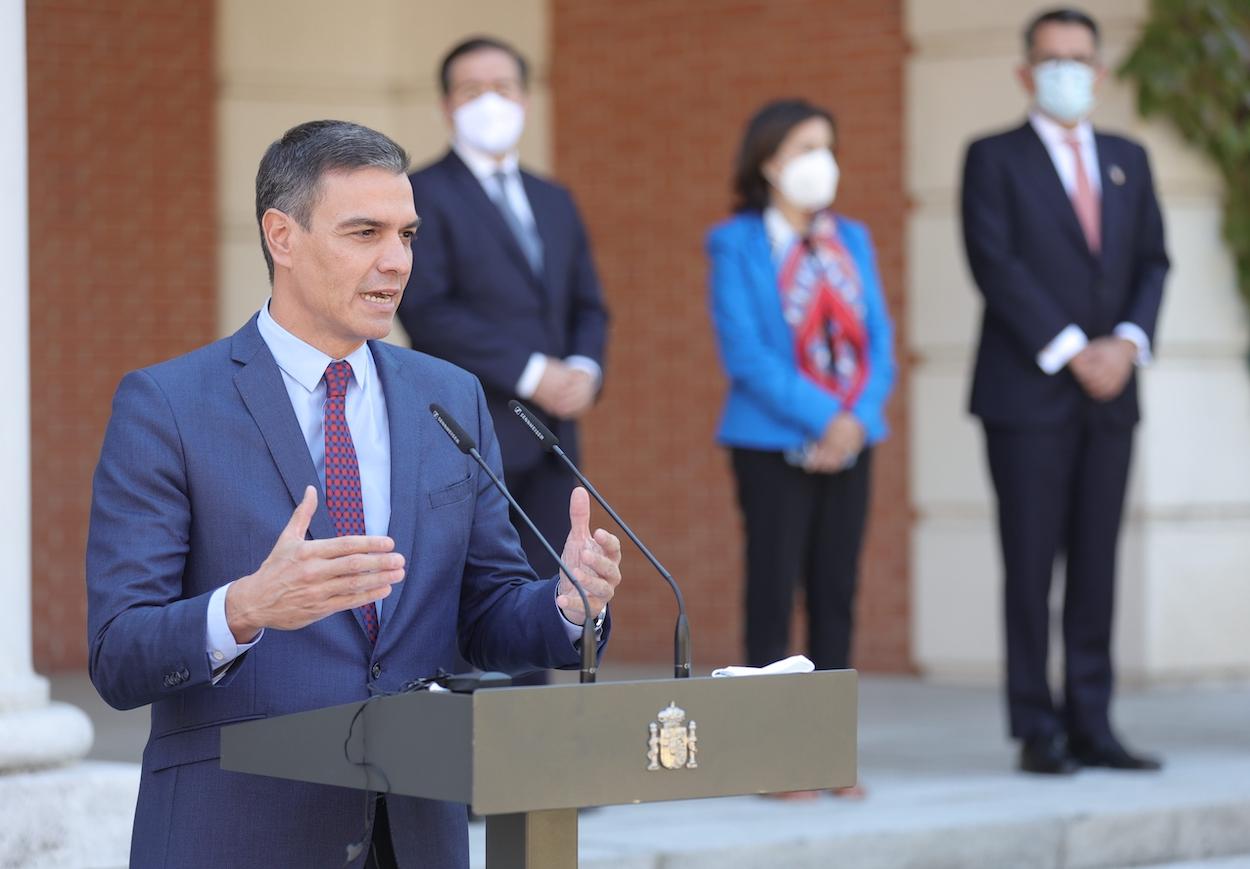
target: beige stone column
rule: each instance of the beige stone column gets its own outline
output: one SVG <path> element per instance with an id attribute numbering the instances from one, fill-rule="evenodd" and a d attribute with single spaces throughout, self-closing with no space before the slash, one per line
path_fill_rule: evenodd
<path id="1" fill-rule="evenodd" d="M 37 867 L 82 866 L 119 867 L 125 865 L 139 773 L 135 764 L 78 763 L 91 747 L 93 732 L 88 716 L 71 705 L 49 702 L 49 682 L 33 672 L 31 648 L 30 423 L 26 72 L 24 3 L 0 2 L 0 144 L 0 295 L 5 307 L 0 322 L 0 368 L 7 377 L 6 406 L 0 417 L 0 489 L 6 504 L 0 515 L 0 704 L 0 865 Z"/>
<path id="2" fill-rule="evenodd" d="M 0 772 L 61 764 L 83 757 L 92 743 L 91 723 L 81 711 L 65 704 L 49 703 L 48 681 L 33 673 L 31 651 L 30 401 L 29 388 L 27 150 L 24 4 L 0 3 L 0 115 L 6 122 L 0 125 L 0 262 L 4 263 L 4 316 L 0 318 L 0 366 L 8 385 L 5 411 L 0 414 L 0 489 L 6 504 L 0 524 L 0 684 Z"/>
<path id="3" fill-rule="evenodd" d="M 1145 421 L 1138 431 L 1126 523 L 1121 543 L 1115 653 L 1120 676 L 1141 680 L 1211 677 L 1250 673 L 1250 598 L 1243 585 L 1250 549 L 1250 380 L 1243 358 L 1250 337 L 1245 310 L 1236 295 L 1231 259 L 1219 236 L 1221 184 L 1211 166 L 1163 125 L 1138 119 L 1131 89 L 1112 75 L 1106 83 L 1093 118 L 1095 125 L 1132 136 L 1149 148 L 1173 263 L 1156 340 L 1157 362 L 1141 378 Z M 908 191 L 915 204 L 908 226 L 908 330 L 916 360 L 911 393 L 912 486 L 918 515 L 912 538 L 913 636 L 916 661 L 925 672 L 947 678 L 995 679 L 1001 670 L 1001 571 L 980 430 L 966 410 L 980 304 L 965 263 L 958 219 L 958 185 L 964 147 L 972 137 L 1022 122 L 1027 101 L 1013 74 L 1022 57 L 1022 27 L 1040 8 L 1031 0 L 907 0 L 907 30 L 914 49 L 907 66 Z M 1120 62 L 1146 16 L 1146 0 L 1092 0 L 1084 4 L 1103 26 L 1103 57 L 1112 69 Z"/>

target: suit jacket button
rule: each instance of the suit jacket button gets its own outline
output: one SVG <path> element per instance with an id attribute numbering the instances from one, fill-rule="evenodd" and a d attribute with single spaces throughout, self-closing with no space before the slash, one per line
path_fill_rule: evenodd
<path id="1" fill-rule="evenodd" d="M 371 669 L 371 674 L 373 679 L 378 679 L 382 672 L 382 668 L 380 663 L 374 663 Z"/>

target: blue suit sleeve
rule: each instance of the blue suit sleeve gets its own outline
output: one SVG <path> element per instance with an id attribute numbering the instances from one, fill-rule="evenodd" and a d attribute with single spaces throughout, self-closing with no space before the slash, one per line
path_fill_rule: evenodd
<path id="1" fill-rule="evenodd" d="M 597 271 L 594 265 L 589 237 L 575 205 L 570 196 L 568 203 L 574 228 L 574 241 L 573 274 L 571 278 L 573 297 L 572 301 L 570 355 L 584 356 L 593 360 L 600 366 L 601 377 L 606 366 L 605 350 L 609 317 Z"/>
<path id="2" fill-rule="evenodd" d="M 1162 299 L 1164 283 L 1170 264 L 1166 251 L 1163 220 L 1156 196 L 1148 157 L 1145 149 L 1139 146 L 1135 148 L 1140 162 L 1140 175 L 1143 179 L 1142 207 L 1139 212 L 1139 230 L 1136 234 L 1136 265 L 1129 303 L 1124 319 L 1141 328 L 1153 347 L 1156 323 Z"/>
<path id="3" fill-rule="evenodd" d="M 808 439 L 818 439 L 841 408 L 840 402 L 800 372 L 790 356 L 792 348 L 779 348 L 766 341 L 760 312 L 752 303 L 760 288 L 753 285 L 746 253 L 732 236 L 721 229 L 712 231 L 706 244 L 711 266 L 709 278 L 711 310 L 720 357 L 734 389 L 742 389 L 779 420 L 801 430 Z"/>
<path id="4" fill-rule="evenodd" d="M 86 562 L 90 677 L 101 696 L 114 708 L 127 709 L 149 704 L 186 688 L 210 682 L 211 676 L 204 645 L 210 592 L 186 600 L 182 596 L 182 576 L 189 549 L 191 518 L 181 443 L 172 411 L 157 382 L 141 370 L 127 375 L 119 386 L 94 477 Z"/>
<path id="5" fill-rule="evenodd" d="M 893 326 L 884 296 L 871 237 L 866 228 L 857 225 L 854 231 L 855 244 L 854 255 L 862 284 L 865 306 L 865 326 L 868 340 L 869 376 L 852 411 L 864 427 L 870 442 L 877 442 L 886 436 L 885 405 L 892 392 L 896 375 Z"/>

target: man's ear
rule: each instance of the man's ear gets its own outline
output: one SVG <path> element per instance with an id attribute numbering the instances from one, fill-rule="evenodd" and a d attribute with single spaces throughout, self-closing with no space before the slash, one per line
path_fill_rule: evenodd
<path id="1" fill-rule="evenodd" d="M 1099 61 L 1095 66 L 1095 78 L 1093 86 L 1095 92 L 1098 92 L 1107 75 L 1108 71 L 1106 67 Z"/>
<path id="2" fill-rule="evenodd" d="M 263 236 L 275 267 L 279 266 L 290 269 L 292 260 L 292 246 L 296 229 L 293 218 L 276 208 L 270 208 L 262 215 L 261 224 Z"/>
<path id="3" fill-rule="evenodd" d="M 1017 67 L 1016 72 L 1017 78 L 1023 88 L 1031 97 L 1035 95 L 1036 87 L 1033 78 L 1032 67 L 1026 63 L 1022 63 Z"/>

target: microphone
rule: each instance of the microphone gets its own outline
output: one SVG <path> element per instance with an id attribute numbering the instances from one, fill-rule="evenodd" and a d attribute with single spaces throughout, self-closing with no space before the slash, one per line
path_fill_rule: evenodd
<path id="1" fill-rule="evenodd" d="M 597 652 L 593 624 L 594 618 L 590 610 L 589 599 L 583 587 L 569 568 L 520 506 L 503 483 L 484 460 L 471 437 L 448 412 L 436 403 L 431 403 L 428 408 L 434 418 L 461 452 L 471 457 L 486 474 L 511 507 L 536 537 L 574 587 L 582 602 L 584 615 L 582 643 L 582 663 L 580 683 L 592 683 L 596 681 L 597 665 Z"/>
<path id="2" fill-rule="evenodd" d="M 559 440 L 530 410 L 517 400 L 510 400 L 509 406 L 513 413 L 530 431 L 543 446 L 545 450 L 558 456 L 597 502 L 604 509 L 667 583 L 671 589 L 676 601 L 678 612 L 674 635 L 674 674 L 676 678 L 690 678 L 692 665 L 690 631 L 683 596 L 673 577 L 603 497 L 589 480 L 577 467 L 559 445 Z"/>

